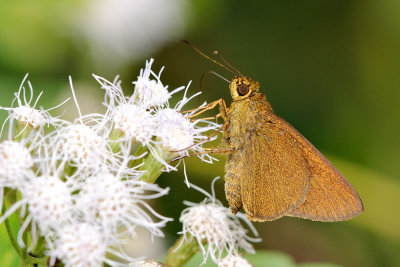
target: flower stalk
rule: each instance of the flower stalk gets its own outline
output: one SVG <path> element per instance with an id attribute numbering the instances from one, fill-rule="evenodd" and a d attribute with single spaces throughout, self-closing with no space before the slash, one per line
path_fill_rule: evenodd
<path id="1" fill-rule="evenodd" d="M 34 264 L 38 264 L 43 266 L 47 265 L 47 261 L 48 257 L 42 256 L 44 257 L 35 257 L 27 253 L 26 248 L 21 248 L 18 243 L 14 235 L 9 217 L 4 220 L 4 223 L 8 237 L 14 249 L 20 257 L 21 259 L 21 266 L 33 266 Z M 7 211 L 6 205 L 6 196 L 3 200 L 2 213 L 3 214 Z M 28 237 L 26 236 L 24 239 Z"/>
<path id="2" fill-rule="evenodd" d="M 143 163 L 139 169 L 139 171 L 144 171 L 142 177 L 141 175 L 141 180 L 148 183 L 154 183 L 157 179 L 162 173 L 164 168 L 164 164 L 156 159 L 155 157 L 150 154 L 145 159 Z"/>
<path id="3" fill-rule="evenodd" d="M 191 237 L 182 238 L 184 237 L 182 235 L 169 250 L 166 262 L 166 266 L 169 267 L 180 267 L 185 265 L 196 253 L 200 251 L 200 248 L 198 243 L 195 238 Z"/>

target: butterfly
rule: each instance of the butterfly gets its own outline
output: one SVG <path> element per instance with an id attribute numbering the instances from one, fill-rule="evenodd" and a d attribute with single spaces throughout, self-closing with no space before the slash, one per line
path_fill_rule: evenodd
<path id="1" fill-rule="evenodd" d="M 234 76 L 229 86 L 233 100 L 228 109 L 222 101 L 221 115 L 225 122 L 223 128 L 223 137 L 226 146 L 232 149 L 228 154 L 225 170 L 225 192 L 231 211 L 235 214 L 242 207 L 246 213 L 248 218 L 253 221 L 263 221 L 274 220 L 284 216 L 291 216 L 320 221 L 340 221 L 349 219 L 363 212 L 363 204 L 356 191 L 337 169 L 304 137 L 292 126 L 274 113 L 264 94 L 258 92 L 259 88 L 259 83 L 247 77 Z"/>
<path id="2" fill-rule="evenodd" d="M 221 117 L 224 121 L 223 128 L 223 151 L 228 153 L 225 168 L 225 194 L 232 213 L 236 214 L 242 207 L 248 218 L 253 221 L 270 221 L 286 216 L 291 216 L 320 221 L 341 221 L 350 219 L 363 212 L 363 204 L 359 196 L 352 186 L 334 166 L 303 136 L 292 126 L 273 112 L 272 108 L 265 95 L 259 92 L 260 84 L 252 79 L 243 75 L 223 59 L 227 66 L 209 57 L 187 41 L 184 41 L 201 55 L 235 74 L 229 85 L 232 101 L 228 108 L 223 98 L 204 106 L 194 117 L 219 105 L 219 114 L 215 117 Z"/>

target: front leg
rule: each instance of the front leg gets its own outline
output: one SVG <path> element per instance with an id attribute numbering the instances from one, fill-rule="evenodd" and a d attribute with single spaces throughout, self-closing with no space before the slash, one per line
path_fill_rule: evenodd
<path id="1" fill-rule="evenodd" d="M 219 113 L 214 118 L 221 117 L 226 121 L 227 115 L 227 108 L 224 99 L 220 99 L 210 103 L 203 107 L 197 108 L 190 110 L 184 111 L 181 113 L 189 113 L 194 111 L 198 111 L 193 114 L 192 114 L 187 118 L 192 118 L 196 117 L 201 114 L 209 110 L 213 109 L 217 106 L 219 105 Z"/>

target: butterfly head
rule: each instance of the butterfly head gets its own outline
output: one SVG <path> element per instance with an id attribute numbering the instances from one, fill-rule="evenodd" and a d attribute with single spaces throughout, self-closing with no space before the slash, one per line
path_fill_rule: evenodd
<path id="1" fill-rule="evenodd" d="M 241 76 L 235 76 L 230 83 L 229 87 L 231 95 L 234 101 L 244 99 L 257 92 L 258 92 L 259 88 L 259 82 L 255 81 L 252 79 L 247 77 Z"/>

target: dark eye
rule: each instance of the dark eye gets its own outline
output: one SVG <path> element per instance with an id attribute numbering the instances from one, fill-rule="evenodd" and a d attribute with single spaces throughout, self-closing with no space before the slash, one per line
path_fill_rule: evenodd
<path id="1" fill-rule="evenodd" d="M 246 95 L 249 91 L 249 86 L 244 84 L 239 84 L 237 87 L 237 91 L 240 96 L 242 96 Z"/>

